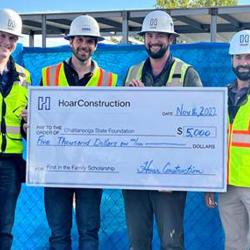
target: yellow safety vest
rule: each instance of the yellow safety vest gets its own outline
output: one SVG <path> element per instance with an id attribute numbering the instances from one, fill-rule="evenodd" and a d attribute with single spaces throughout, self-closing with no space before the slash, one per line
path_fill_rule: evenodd
<path id="1" fill-rule="evenodd" d="M 42 69 L 42 82 L 44 86 L 69 86 L 65 73 L 64 67 L 64 63 L 59 63 L 59 64 L 46 67 Z M 86 87 L 107 86 L 116 86 L 117 80 L 117 75 L 113 73 L 104 71 L 104 70 L 98 67 L 96 67 L 91 78 L 90 79 L 87 84 Z"/>
<path id="2" fill-rule="evenodd" d="M 26 69 L 15 63 L 16 70 L 19 74 L 19 80 L 14 82 L 10 91 L 8 95 L 4 98 L 0 93 L 0 122 L 1 126 L 0 137 L 0 146 L 1 144 L 0 152 L 6 154 L 19 154 L 23 152 L 23 147 L 21 135 L 21 112 L 25 109 L 27 105 L 28 95 L 27 86 L 31 83 L 30 74 Z"/>
<path id="3" fill-rule="evenodd" d="M 243 187 L 250 187 L 250 95 L 248 95 L 248 99 L 246 104 L 242 105 L 239 109 L 234 119 L 232 124 L 229 123 L 228 138 L 228 158 L 229 178 L 228 183 L 231 185 Z"/>
<path id="4" fill-rule="evenodd" d="M 184 78 L 187 70 L 190 66 L 190 65 L 177 58 L 174 58 L 174 62 L 172 65 L 169 76 L 167 81 L 166 86 L 183 86 Z M 128 72 L 126 80 L 126 84 L 130 82 L 133 79 L 141 80 L 142 78 L 142 72 L 145 61 L 131 67 L 130 68 Z"/>

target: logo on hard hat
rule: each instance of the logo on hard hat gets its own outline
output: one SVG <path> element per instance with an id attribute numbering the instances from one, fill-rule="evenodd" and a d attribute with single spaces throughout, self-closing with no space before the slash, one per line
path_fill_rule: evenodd
<path id="1" fill-rule="evenodd" d="M 88 31 L 86 32 L 91 31 L 91 28 L 89 26 L 85 26 L 80 29 L 83 31 Z"/>
<path id="2" fill-rule="evenodd" d="M 240 46 L 248 46 L 249 44 L 250 39 L 248 34 L 242 34 L 242 36 L 241 34 L 239 38 L 240 40 Z"/>
<path id="3" fill-rule="evenodd" d="M 14 30 L 16 28 L 16 24 L 14 20 L 10 19 L 8 21 L 8 29 L 10 30 Z"/>
<path id="4" fill-rule="evenodd" d="M 150 24 L 149 24 L 151 29 L 156 29 L 157 28 L 157 24 L 158 22 L 157 18 L 151 18 L 150 20 Z"/>

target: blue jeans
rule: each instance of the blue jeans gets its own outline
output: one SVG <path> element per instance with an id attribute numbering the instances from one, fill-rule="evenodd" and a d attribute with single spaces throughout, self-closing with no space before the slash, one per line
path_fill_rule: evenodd
<path id="1" fill-rule="evenodd" d="M 45 206 L 48 223 L 51 229 L 50 246 L 51 250 L 71 250 L 71 234 L 72 222 L 73 198 L 75 193 L 76 215 L 76 220 L 79 236 L 79 250 L 98 250 L 99 243 L 98 240 L 98 233 L 100 226 L 100 205 L 102 193 L 101 189 L 66 188 L 65 188 L 45 188 Z"/>
<path id="2" fill-rule="evenodd" d="M 153 236 L 153 226 L 154 216 L 156 221 L 160 240 L 161 250 L 184 250 L 184 239 L 183 226 L 184 212 L 186 196 L 186 192 L 165 192 L 141 190 L 123 190 L 123 195 L 124 199 L 128 233 L 130 244 L 132 250 L 151 250 L 152 248 L 151 244 Z"/>
<path id="3" fill-rule="evenodd" d="M 17 200 L 20 192 L 21 186 L 20 172 L 18 168 L 18 161 L 14 158 L 11 157 L 7 158 L 0 156 L 0 214 L 0 250 L 7 250 L 11 249 L 13 237 L 11 233 L 14 222 L 16 205 Z"/>

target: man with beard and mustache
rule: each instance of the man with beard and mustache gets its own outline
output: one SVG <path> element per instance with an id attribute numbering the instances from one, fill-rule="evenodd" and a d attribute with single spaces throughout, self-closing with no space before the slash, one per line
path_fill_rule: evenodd
<path id="1" fill-rule="evenodd" d="M 175 191 L 169 192 L 165 192 L 145 190 L 123 190 L 123 193 L 130 245 L 132 250 L 152 250 L 151 244 L 153 233 L 153 218 L 155 217 L 157 224 L 161 247 L 162 250 L 173 249 L 179 250 L 184 249 L 183 222 L 186 192 Z M 145 17 L 140 34 L 144 36 L 144 44 L 149 56 L 146 60 L 139 64 L 131 67 L 128 72 L 125 82 L 125 86 L 144 87 L 153 86 L 158 87 L 185 86 L 202 86 L 198 73 L 189 65 L 179 59 L 172 57 L 170 50 L 170 46 L 178 34 L 174 30 L 174 25 L 171 17 L 165 11 L 157 10 L 150 13 Z"/>
<path id="2" fill-rule="evenodd" d="M 229 53 L 232 57 L 232 69 L 236 76 L 236 80 L 228 86 L 228 167 L 228 182 L 227 193 L 219 193 L 219 203 L 218 201 L 220 215 L 225 233 L 225 249 L 230 250 L 248 250 L 250 245 L 250 101 L 249 97 L 250 91 L 250 30 L 242 30 L 234 35 L 230 43 Z M 212 208 L 216 205 L 213 193 L 206 193 L 205 200 L 208 207 Z"/>
<path id="3" fill-rule="evenodd" d="M 45 187 L 45 207 L 48 223 L 51 229 L 50 245 L 50 249 L 57 250 L 67 250 L 71 249 L 71 235 L 72 221 L 73 199 L 75 195 L 76 215 L 76 223 L 78 228 L 79 238 L 79 250 L 97 250 L 99 245 L 98 240 L 98 233 L 100 226 L 100 205 L 102 193 L 102 189 L 72 188 L 57 188 Z M 117 75 L 106 71 L 99 67 L 95 61 L 91 59 L 97 47 L 97 42 L 105 39 L 100 36 L 99 26 L 94 18 L 88 15 L 83 15 L 74 19 L 71 24 L 69 34 L 65 38 L 70 41 L 70 45 L 72 50 L 72 56 L 68 59 L 58 64 L 51 66 L 42 69 L 42 86 L 61 86 L 65 87 L 78 86 L 87 87 L 108 86 L 115 86 L 117 81 Z"/>

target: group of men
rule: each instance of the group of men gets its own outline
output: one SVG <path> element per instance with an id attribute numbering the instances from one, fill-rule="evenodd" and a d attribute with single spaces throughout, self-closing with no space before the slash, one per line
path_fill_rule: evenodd
<path id="1" fill-rule="evenodd" d="M 22 21 L 19 15 L 13 10 L 5 9 L 0 11 L 0 122 L 1 126 L 0 139 L 0 250 L 6 250 L 11 249 L 13 237 L 11 233 L 14 221 L 16 203 L 21 189 L 21 184 L 24 180 L 25 163 L 22 157 L 22 136 L 25 136 L 26 126 L 27 89 L 31 81 L 29 72 L 14 62 L 11 54 L 15 49 L 18 39 L 21 35 Z M 235 34 L 230 44 L 229 52 L 232 56 L 232 67 L 237 79 L 229 86 L 228 161 L 229 170 L 228 177 L 228 192 L 219 195 L 219 209 L 226 237 L 225 246 L 226 250 L 249 250 L 250 194 L 249 190 L 250 184 L 250 102 L 248 98 L 250 90 L 250 30 L 244 30 Z M 155 217 L 159 234 L 161 249 L 167 250 L 174 249 L 184 249 L 184 239 L 183 224 L 186 192 L 178 191 L 123 190 L 128 233 L 131 250 L 148 250 L 152 249 L 153 222 Z M 172 18 L 165 12 L 161 10 L 157 10 L 150 13 L 145 17 L 140 34 L 144 37 L 144 44 L 149 56 L 144 62 L 129 68 L 124 85 L 137 87 L 160 86 L 201 87 L 202 84 L 198 74 L 192 66 L 172 56 L 170 46 L 178 35 L 175 31 Z M 49 241 L 51 250 L 71 250 L 71 236 L 73 199 L 75 195 L 76 220 L 79 236 L 79 250 L 97 250 L 99 245 L 98 238 L 98 233 L 100 226 L 100 206 L 102 194 L 102 189 L 70 188 L 50 188 L 45 188 L 45 206 L 46 214 L 51 233 Z M 72 50 L 71 57 L 60 63 L 42 69 L 41 86 L 79 86 L 94 87 L 103 86 L 112 87 L 117 85 L 117 75 L 100 68 L 92 58 L 98 42 L 104 39 L 100 34 L 99 25 L 93 17 L 87 15 L 83 15 L 74 19 L 71 24 L 69 33 L 66 37 Z M 213 194 L 209 192 L 206 196 L 207 205 L 212 208 L 215 204 Z"/>

